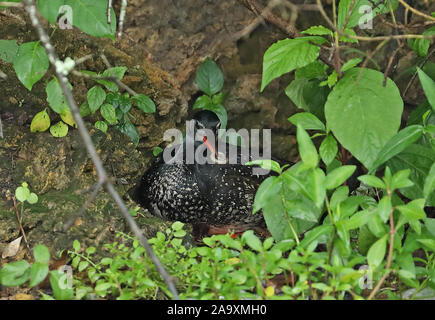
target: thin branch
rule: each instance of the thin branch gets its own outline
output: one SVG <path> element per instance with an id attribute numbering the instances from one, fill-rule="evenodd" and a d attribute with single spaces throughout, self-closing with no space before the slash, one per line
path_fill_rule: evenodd
<path id="1" fill-rule="evenodd" d="M 0 1 L 0 6 L 11 7 L 21 7 L 23 6 L 22 3 L 10 2 L 4 2 Z"/>
<path id="2" fill-rule="evenodd" d="M 168 274 L 149 244 L 147 239 L 142 233 L 140 229 L 129 212 L 126 206 L 108 178 L 107 174 L 93 144 L 80 113 L 71 91 L 67 84 L 67 80 L 63 74 L 56 68 L 56 64 L 59 60 L 53 46 L 51 44 L 47 34 L 43 28 L 37 14 L 37 10 L 32 0 L 23 0 L 25 8 L 29 15 L 31 21 L 39 36 L 40 40 L 46 51 L 51 64 L 56 71 L 55 72 L 61 86 L 62 90 L 78 128 L 80 134 L 87 150 L 95 166 L 100 181 L 104 181 L 104 186 L 119 208 L 134 234 L 139 240 L 145 249 L 148 255 L 156 267 L 157 270 L 164 280 L 173 296 L 174 299 L 180 299 L 174 283 L 174 279 Z"/>
<path id="3" fill-rule="evenodd" d="M 98 194 L 98 193 L 104 182 L 100 181 L 92 187 L 93 190 L 91 194 L 78 212 L 78 213 L 74 215 L 65 223 L 63 228 L 64 232 L 67 232 L 73 225 L 77 220 L 78 218 L 82 217 L 88 208 L 90 204 L 94 201 Z"/>
<path id="4" fill-rule="evenodd" d="M 119 30 L 117 35 L 119 39 L 122 35 L 123 31 L 123 27 L 125 19 L 127 3 L 127 0 L 122 0 L 121 8 L 120 12 L 119 23 Z"/>
<path id="5" fill-rule="evenodd" d="M 419 11 L 416 9 L 407 4 L 404 0 L 399 0 L 400 3 L 408 10 L 412 12 L 417 15 L 424 17 L 429 20 L 435 21 L 435 18 L 424 13 Z"/>
<path id="6" fill-rule="evenodd" d="M 112 0 L 108 0 L 107 13 L 107 23 L 110 24 L 111 24 L 111 12 L 112 4 Z"/>
<path id="7" fill-rule="evenodd" d="M 2 125 L 1 116 L 0 117 L 0 138 L 3 139 L 4 138 L 3 133 L 3 129 Z"/>
<path id="8" fill-rule="evenodd" d="M 13 199 L 14 209 L 15 210 L 18 223 L 20 231 L 24 239 L 26 246 L 28 252 L 31 257 L 32 255 L 28 241 L 24 230 L 22 224 L 21 219 L 17 205 L 15 196 L 13 196 L 12 199 Z M 22 209 L 25 203 L 22 203 Z"/>
<path id="9" fill-rule="evenodd" d="M 372 300 L 376 293 L 380 288 L 383 283 L 389 274 L 390 274 L 391 270 L 389 270 L 391 266 L 394 248 L 395 229 L 394 225 L 393 214 L 394 208 L 392 208 L 390 212 L 390 219 L 389 217 L 390 225 L 390 235 L 389 250 L 386 267 L 384 268 L 387 269 L 387 270 L 370 294 L 368 298 L 368 300 Z"/>
<path id="10" fill-rule="evenodd" d="M 416 77 L 418 73 L 417 70 L 416 70 L 409 82 L 407 86 L 404 91 L 403 96 L 404 97 L 405 97 L 408 91 Z M 435 46 L 428 54 L 419 66 L 420 69 L 423 68 L 423 67 L 430 58 L 435 52 Z"/>

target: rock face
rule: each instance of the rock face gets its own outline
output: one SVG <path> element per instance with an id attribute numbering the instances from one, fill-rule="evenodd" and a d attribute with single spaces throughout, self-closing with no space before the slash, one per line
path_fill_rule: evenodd
<path id="1" fill-rule="evenodd" d="M 289 78 L 273 81 L 260 95 L 262 56 L 269 45 L 284 36 L 271 27 L 261 27 L 244 40 L 235 36 L 256 18 L 237 1 L 217 1 L 189 0 L 181 2 L 167 0 L 129 1 L 123 37 L 115 42 L 91 37 L 77 30 L 56 30 L 51 39 L 61 60 L 69 57 L 76 59 L 91 53 L 94 57 L 80 65 L 80 69 L 101 72 L 106 68 L 100 56 L 103 52 L 112 66 L 126 66 L 128 69 L 123 81 L 137 92 L 149 95 L 156 102 L 157 112 L 152 115 L 133 110 L 134 122 L 141 136 L 137 150 L 126 136 L 111 128 L 106 135 L 91 126 L 100 116 L 92 115 L 85 118 L 89 131 L 106 168 L 113 177 L 117 189 L 131 207 L 136 205 L 128 198 L 128 191 L 136 185 L 152 158 L 152 147 L 165 145 L 162 140 L 164 130 L 175 127 L 183 128 L 185 119 L 191 114 L 191 107 L 199 93 L 194 81 L 196 69 L 203 59 L 208 56 L 214 59 L 223 70 L 225 81 L 224 90 L 228 98 L 224 103 L 229 115 L 229 128 L 272 128 L 272 153 L 282 159 L 293 160 L 296 152 L 294 139 L 287 118 L 297 110 L 283 93 Z M 74 226 L 65 233 L 62 228 L 63 223 L 71 218 L 83 205 L 97 179 L 93 165 L 86 152 L 77 130 L 71 128 L 66 138 L 54 138 L 48 133 L 30 133 L 30 122 L 35 114 L 47 107 L 45 87 L 54 75 L 51 69 L 29 92 L 17 79 L 12 65 L 0 60 L 0 68 L 8 77 L 6 81 L 0 79 L 0 114 L 2 118 L 4 139 L 0 139 L 0 252 L 11 241 L 21 236 L 10 194 L 25 180 L 39 197 L 39 202 L 34 205 L 25 204 L 22 214 L 22 224 L 31 245 L 42 242 L 57 251 L 70 247 L 73 240 L 77 239 L 86 245 L 93 245 L 108 241 L 113 237 L 115 231 L 125 231 L 126 226 L 117 209 L 106 193 L 100 192 L 84 217 L 76 220 Z M 0 16 L 0 39 L 17 39 L 19 43 L 37 40 L 36 33 L 32 31 L 28 20 L 20 10 L 10 9 Z M 74 76 L 69 76 L 78 105 L 86 101 L 86 93 L 95 83 L 90 80 Z M 138 220 L 148 235 L 165 226 L 161 221 L 146 214 Z M 57 121 L 57 115 L 50 111 L 51 121 Z"/>

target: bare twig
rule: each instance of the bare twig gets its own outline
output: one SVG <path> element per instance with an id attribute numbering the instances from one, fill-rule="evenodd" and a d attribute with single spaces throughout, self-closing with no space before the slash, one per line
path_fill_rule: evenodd
<path id="1" fill-rule="evenodd" d="M 11 7 L 21 7 L 23 6 L 22 3 L 18 2 L 4 2 L 0 1 L 0 6 Z"/>
<path id="2" fill-rule="evenodd" d="M 30 256 L 32 256 L 29 244 L 24 230 L 22 224 L 21 219 L 16 201 L 16 200 L 15 196 L 12 197 L 14 205 L 14 210 L 15 210 L 18 223 L 20 231 L 23 236 L 26 246 L 28 252 Z M 24 204 L 25 203 L 22 203 L 22 209 Z"/>
<path id="3" fill-rule="evenodd" d="M 68 231 L 73 225 L 77 219 L 81 217 L 86 211 L 89 206 L 95 199 L 101 187 L 102 187 L 103 181 L 100 181 L 92 187 L 93 190 L 91 194 L 78 212 L 65 223 L 63 228 L 64 232 Z"/>
<path id="4" fill-rule="evenodd" d="M 142 233 L 140 229 L 129 212 L 126 206 L 110 181 L 90 137 L 73 96 L 71 91 L 67 84 L 67 80 L 60 70 L 56 70 L 56 64 L 59 60 L 53 46 L 51 44 L 48 36 L 42 26 L 37 14 L 37 10 L 32 0 L 23 0 L 25 8 L 29 15 L 31 21 L 39 36 L 40 40 L 46 51 L 51 64 L 56 71 L 56 75 L 58 79 L 64 95 L 71 111 L 85 146 L 95 166 L 99 179 L 120 209 L 120 210 L 134 234 L 139 240 L 145 249 L 148 255 L 156 267 L 157 270 L 164 280 L 174 299 L 180 299 L 175 286 L 173 278 L 168 274 L 149 244 L 147 239 Z"/>
<path id="5" fill-rule="evenodd" d="M 405 98 L 408 91 L 415 79 L 418 73 L 417 70 L 416 70 L 412 77 L 408 83 L 408 84 L 404 91 L 403 96 Z M 419 66 L 420 69 L 423 68 L 423 67 L 430 58 L 435 52 L 435 46 L 428 54 L 425 58 L 421 63 Z"/>
<path id="6" fill-rule="evenodd" d="M 110 24 L 111 24 L 111 12 L 112 4 L 112 0 L 108 0 L 107 13 L 107 23 Z"/>
<path id="7" fill-rule="evenodd" d="M 7 75 L 3 72 L 0 70 L 0 77 L 1 79 L 6 80 L 7 79 Z"/>
<path id="8" fill-rule="evenodd" d="M 389 217 L 390 225 L 390 234 L 389 249 L 386 267 L 384 268 L 387 270 L 375 287 L 371 292 L 368 298 L 368 300 L 374 299 L 373 298 L 391 271 L 390 269 L 393 255 L 394 247 L 395 230 L 393 216 L 394 207 L 390 212 L 390 219 Z"/>
<path id="9" fill-rule="evenodd" d="M 122 0 L 121 9 L 120 11 L 119 24 L 118 38 L 120 38 L 122 35 L 123 31 L 123 27 L 126 13 L 127 1 L 128 0 Z"/>
<path id="10" fill-rule="evenodd" d="M 0 138 L 3 139 L 4 138 L 3 133 L 3 129 L 2 125 L 1 116 L 0 117 Z"/>
<path id="11" fill-rule="evenodd" d="M 435 21 L 435 18 L 424 13 L 419 11 L 416 9 L 407 4 L 404 0 L 399 0 L 400 3 L 408 10 L 412 12 L 417 15 L 421 16 L 429 20 Z"/>

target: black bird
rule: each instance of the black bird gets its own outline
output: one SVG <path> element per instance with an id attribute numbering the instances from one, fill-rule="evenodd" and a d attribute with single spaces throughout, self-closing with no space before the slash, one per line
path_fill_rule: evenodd
<path id="1" fill-rule="evenodd" d="M 264 222 L 262 213 L 252 214 L 252 210 L 255 194 L 260 184 L 268 175 L 261 175 L 253 174 L 253 167 L 244 165 L 241 147 L 237 147 L 237 163 L 228 163 L 228 159 L 214 147 L 218 144 L 218 130 L 220 126 L 220 120 L 213 111 L 203 110 L 196 113 L 190 122 L 183 142 L 173 147 L 170 161 L 164 159 L 169 154 L 162 152 L 155 162 L 143 176 L 136 195 L 138 202 L 149 210 L 152 214 L 168 220 L 176 220 L 189 223 L 209 225 L 211 228 L 208 233 L 225 233 L 229 228 L 238 232 L 257 226 L 264 227 Z M 195 153 L 204 156 L 209 163 L 202 164 L 196 158 L 189 162 L 188 156 L 189 142 Z M 224 143 L 228 156 L 231 145 Z M 214 141 L 209 139 L 206 133 L 215 135 Z M 198 140 L 192 141 L 195 136 Z"/>

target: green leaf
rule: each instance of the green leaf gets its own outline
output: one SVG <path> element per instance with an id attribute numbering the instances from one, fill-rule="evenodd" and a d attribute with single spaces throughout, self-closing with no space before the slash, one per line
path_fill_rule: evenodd
<path id="1" fill-rule="evenodd" d="M 224 80 L 223 75 L 221 71 L 215 62 L 209 58 L 206 58 L 201 64 L 198 69 L 196 76 L 195 82 L 199 88 L 201 90 L 207 94 L 207 95 L 211 96 L 217 93 L 222 89 Z"/>
<path id="2" fill-rule="evenodd" d="M 125 134 L 130 138 L 133 143 L 136 148 L 139 142 L 139 134 L 137 131 L 136 127 L 129 121 L 125 121 L 124 123 L 117 125 L 118 130 Z"/>
<path id="3" fill-rule="evenodd" d="M 426 215 L 423 209 L 425 203 L 425 199 L 418 199 L 410 202 L 405 205 L 397 206 L 397 208 L 408 220 L 422 219 L 426 218 Z"/>
<path id="4" fill-rule="evenodd" d="M 56 21 L 59 14 L 59 10 L 62 5 L 64 4 L 64 0 L 37 0 L 38 9 L 42 16 L 49 21 L 49 23 L 53 25 Z"/>
<path id="5" fill-rule="evenodd" d="M 32 132 L 43 132 L 47 130 L 50 126 L 50 118 L 48 114 L 46 109 L 44 109 L 44 110 L 36 114 L 32 120 L 30 128 L 31 133 Z"/>
<path id="6" fill-rule="evenodd" d="M 297 127 L 297 137 L 299 153 L 303 163 L 309 168 L 315 168 L 318 164 L 318 156 L 317 151 L 311 139 L 307 133 L 300 124 Z"/>
<path id="7" fill-rule="evenodd" d="M 21 260 L 15 262 L 9 263 L 3 266 L 0 272 L 0 283 L 5 286 L 10 287 L 17 287 L 25 283 L 29 279 L 30 271 L 30 265 L 26 260 Z"/>
<path id="8" fill-rule="evenodd" d="M 383 85 L 383 74 L 377 71 L 368 69 L 354 68 L 346 73 L 334 88 L 329 96 L 325 106 L 325 114 L 328 125 L 340 143 L 356 157 L 366 168 L 370 168 L 374 162 L 379 152 L 397 131 L 400 125 L 403 103 L 397 86 L 389 78 L 385 87 Z"/>
<path id="9" fill-rule="evenodd" d="M 276 177 L 272 176 L 264 180 L 260 185 L 256 193 L 254 201 L 253 209 L 253 213 L 255 213 L 264 207 L 268 202 L 271 198 L 275 196 L 281 192 L 282 184 L 281 180 Z"/>
<path id="10" fill-rule="evenodd" d="M 154 147 L 153 150 L 153 154 L 155 157 L 159 155 L 163 150 L 162 148 L 157 146 L 158 147 Z"/>
<path id="11" fill-rule="evenodd" d="M 327 166 L 330 165 L 335 158 L 337 154 L 338 150 L 338 146 L 337 142 L 334 137 L 330 134 L 328 134 L 322 142 L 319 149 L 319 153 L 322 160 Z"/>
<path id="12" fill-rule="evenodd" d="M 410 145 L 419 139 L 423 131 L 423 127 L 419 125 L 413 125 L 407 127 L 400 131 L 391 138 L 379 152 L 373 164 L 370 169 L 371 173 L 375 170 L 381 165 L 390 159 L 404 150 Z"/>
<path id="13" fill-rule="evenodd" d="M 74 120 L 73 116 L 69 108 L 68 110 L 67 110 L 60 114 L 62 120 L 69 125 L 73 127 L 77 127 Z"/>
<path id="14" fill-rule="evenodd" d="M 136 104 L 139 109 L 146 113 L 153 113 L 156 111 L 156 107 L 154 102 L 146 95 L 142 94 L 138 94 L 132 98 L 133 100 Z"/>
<path id="15" fill-rule="evenodd" d="M 32 90 L 33 85 L 42 78 L 48 69 L 49 65 L 49 60 L 44 48 L 37 42 L 28 42 L 22 44 L 19 48 L 16 56 L 13 62 L 15 71 L 18 78 L 28 90 Z"/>
<path id="16" fill-rule="evenodd" d="M 58 123 L 50 127 L 50 133 L 55 137 L 63 137 L 67 135 L 68 131 L 68 126 L 64 123 L 61 121 L 58 122 Z"/>
<path id="17" fill-rule="evenodd" d="M 46 90 L 47 96 L 47 101 L 49 104 L 52 110 L 59 114 L 64 114 L 69 111 L 68 103 L 67 103 L 58 79 L 56 77 L 52 77 L 54 78 L 47 84 Z M 72 87 L 68 82 L 68 85 L 71 89 Z"/>
<path id="18" fill-rule="evenodd" d="M 434 252 L 435 252 L 435 240 L 433 239 L 417 239 L 417 241 L 421 243 L 427 247 Z"/>
<path id="19" fill-rule="evenodd" d="M 345 63 L 342 66 L 340 70 L 342 72 L 348 71 L 349 70 L 353 68 L 359 64 L 362 60 L 361 58 L 354 58 L 349 60 Z"/>
<path id="20" fill-rule="evenodd" d="M 326 195 L 325 182 L 325 175 L 323 171 L 319 167 L 309 171 L 306 178 L 306 185 L 309 196 L 313 201 L 315 203 L 316 207 L 320 209 L 322 206 Z"/>
<path id="21" fill-rule="evenodd" d="M 324 131 L 326 130 L 325 126 L 316 116 L 311 113 L 307 112 L 302 112 L 304 113 L 298 113 L 294 115 L 287 119 L 296 126 L 299 125 L 297 124 L 301 125 L 303 129 L 308 130 L 319 130 Z"/>
<path id="22" fill-rule="evenodd" d="M 346 165 L 335 169 L 329 173 L 326 177 L 325 182 L 325 187 L 329 190 L 335 189 L 336 188 L 346 181 L 354 172 L 356 170 L 356 166 L 352 165 Z"/>
<path id="23" fill-rule="evenodd" d="M 120 96 L 119 101 L 119 108 L 124 114 L 129 112 L 131 110 L 132 104 L 131 100 L 128 94 L 123 94 L 125 95 Z"/>
<path id="24" fill-rule="evenodd" d="M 435 81 L 430 78 L 426 73 L 419 68 L 417 68 L 418 73 L 419 77 L 421 83 L 426 96 L 433 110 L 435 110 Z"/>
<path id="25" fill-rule="evenodd" d="M 19 48 L 16 40 L 0 40 L 0 59 L 1 59 L 9 63 L 13 62 L 17 54 Z"/>
<path id="26" fill-rule="evenodd" d="M 49 271 L 49 267 L 47 263 L 38 262 L 34 262 L 36 263 L 33 263 L 30 269 L 30 287 L 33 287 L 37 285 L 43 281 L 47 276 Z"/>
<path id="27" fill-rule="evenodd" d="M 374 14 L 380 10 L 373 7 L 371 3 L 367 0 L 355 0 L 353 8 L 347 22 L 346 27 L 348 28 L 352 28 L 356 26 L 360 23 L 365 23 L 368 19 L 361 19 L 363 16 L 368 18 L 376 16 Z M 342 28 L 345 22 L 351 7 L 352 0 L 340 0 L 338 7 L 338 25 L 337 23 L 338 30 Z M 372 14 L 365 13 L 363 9 L 360 12 L 361 6 L 368 6 L 372 9 Z"/>
<path id="28" fill-rule="evenodd" d="M 405 188 L 413 185 L 413 184 L 408 178 L 410 174 L 410 169 L 406 169 L 396 172 L 394 175 L 391 182 L 391 189 L 396 189 Z"/>
<path id="29" fill-rule="evenodd" d="M 74 292 L 73 288 L 69 286 L 68 281 L 68 275 L 63 273 L 58 270 L 54 270 L 50 272 L 50 278 L 49 278 L 52 290 L 53 290 L 54 297 L 58 300 L 72 300 L 74 296 Z"/>
<path id="30" fill-rule="evenodd" d="M 27 199 L 30 195 L 30 190 L 26 187 L 20 186 L 22 187 L 18 187 L 15 192 L 15 195 L 18 201 L 23 202 L 27 200 Z"/>
<path id="31" fill-rule="evenodd" d="M 34 193 L 32 192 L 27 199 L 27 202 L 30 204 L 34 204 L 38 202 L 38 196 Z"/>
<path id="32" fill-rule="evenodd" d="M 92 113 L 95 113 L 98 109 L 103 103 L 106 98 L 106 94 L 104 90 L 99 86 L 94 86 L 88 91 L 87 96 L 89 107 Z"/>
<path id="33" fill-rule="evenodd" d="M 323 225 L 315 228 L 306 233 L 303 240 L 300 242 L 300 246 L 304 248 L 306 248 L 314 241 L 318 240 L 321 236 L 329 234 L 329 235 L 333 233 L 334 227 L 331 225 Z"/>
<path id="34" fill-rule="evenodd" d="M 112 105 L 105 103 L 107 104 L 103 104 L 100 110 L 101 114 L 105 120 L 111 124 L 115 124 L 117 123 L 117 119 L 115 109 Z M 107 127 L 107 125 L 105 126 Z M 107 130 L 107 128 L 105 129 Z"/>
<path id="35" fill-rule="evenodd" d="M 43 245 L 39 244 L 35 246 L 34 251 L 34 255 L 35 261 L 46 264 L 49 262 L 50 258 L 50 253 L 47 247 Z"/>
<path id="36" fill-rule="evenodd" d="M 295 79 L 312 79 L 323 78 L 327 76 L 326 69 L 327 71 L 328 67 L 326 64 L 319 60 L 315 60 L 315 61 L 301 68 L 296 69 L 295 74 Z"/>
<path id="37" fill-rule="evenodd" d="M 111 23 L 107 24 L 107 5 L 104 1 L 86 0 L 65 0 L 64 4 L 71 6 L 73 15 L 72 20 L 73 25 L 90 35 L 96 37 L 107 37 L 114 39 L 117 21 L 113 8 L 110 9 Z"/>
<path id="38" fill-rule="evenodd" d="M 406 197 L 410 199 L 418 199 L 424 197 L 424 184 L 427 176 L 428 176 L 435 159 L 435 152 L 429 148 L 419 145 L 413 144 L 399 154 L 388 161 L 387 164 L 393 172 L 397 172 L 401 170 L 412 169 L 409 178 L 414 184 L 413 186 L 400 189 L 400 192 Z M 435 193 L 431 192 L 428 196 L 427 201 L 427 206 L 435 206 Z"/>
<path id="39" fill-rule="evenodd" d="M 101 131 L 105 133 L 107 133 L 108 126 L 106 122 L 102 121 L 96 121 L 94 125 L 95 127 L 96 128 Z"/>
<path id="40" fill-rule="evenodd" d="M 256 160 L 248 162 L 244 165 L 258 165 L 262 168 L 267 170 L 271 170 L 279 174 L 282 172 L 280 165 L 276 161 L 265 159 L 258 159 L 260 160 Z"/>
<path id="41" fill-rule="evenodd" d="M 80 107 L 80 115 L 83 117 L 87 116 L 87 115 L 91 114 L 91 110 L 89 109 L 89 105 L 87 101 L 85 101 Z"/>
<path id="42" fill-rule="evenodd" d="M 386 251 L 387 238 L 387 234 L 374 243 L 370 248 L 367 254 L 367 259 L 370 266 L 370 267 L 375 268 L 379 266 L 382 262 L 384 259 Z"/>
<path id="43" fill-rule="evenodd" d="M 388 196 L 384 196 L 379 202 L 377 209 L 377 212 L 382 221 L 384 222 L 389 218 L 392 207 L 391 201 L 389 197 Z"/>
<path id="44" fill-rule="evenodd" d="M 305 66 L 316 60 L 319 54 L 320 48 L 310 43 L 309 40 L 320 44 L 327 40 L 320 37 L 312 36 L 308 37 L 281 40 L 275 43 L 268 48 L 264 55 L 263 64 L 263 69 L 261 91 L 274 79 L 284 74 Z"/>
<path id="45" fill-rule="evenodd" d="M 364 176 L 359 176 L 358 179 L 367 185 L 377 188 L 384 189 L 386 188 L 385 184 L 382 180 L 375 176 L 371 175 L 362 175 Z"/>
<path id="46" fill-rule="evenodd" d="M 432 194 L 435 190 L 435 163 L 432 165 L 428 175 L 427 176 L 425 180 L 423 192 L 425 198 L 427 199 L 431 193 Z"/>
<path id="47" fill-rule="evenodd" d="M 258 237 L 254 234 L 252 230 L 247 230 L 249 231 L 244 232 L 242 236 L 242 240 L 245 241 L 248 246 L 254 250 L 258 252 L 262 252 L 263 251 L 263 247 L 261 242 Z"/>
<path id="48" fill-rule="evenodd" d="M 332 31 L 325 27 L 321 25 L 317 26 L 313 26 L 306 30 L 300 33 L 303 33 L 301 34 L 318 35 L 326 35 L 333 36 L 333 35 Z"/>
<path id="49" fill-rule="evenodd" d="M 122 80 L 127 69 L 126 67 L 114 67 L 107 69 L 103 72 L 101 76 L 104 77 L 115 77 L 119 79 L 120 80 Z M 109 91 L 116 92 L 118 89 L 118 87 L 114 81 L 101 80 L 97 80 L 97 82 L 104 85 Z"/>

